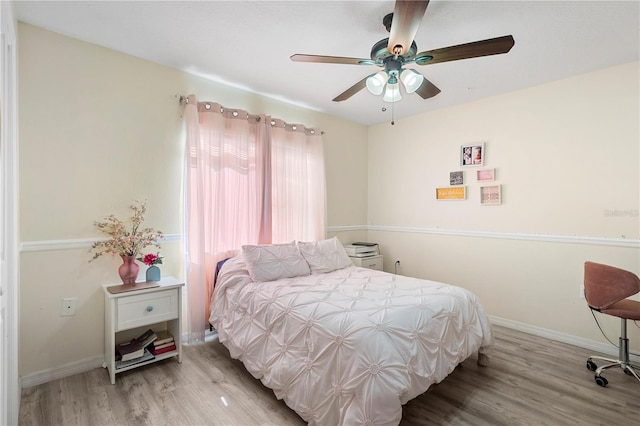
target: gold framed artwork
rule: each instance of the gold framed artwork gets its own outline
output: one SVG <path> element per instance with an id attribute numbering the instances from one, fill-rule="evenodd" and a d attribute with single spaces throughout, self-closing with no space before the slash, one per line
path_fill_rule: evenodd
<path id="1" fill-rule="evenodd" d="M 444 187 L 436 188 L 436 200 L 462 200 L 466 199 L 466 186 L 457 186 L 455 187 Z"/>
<path id="2" fill-rule="evenodd" d="M 460 151 L 460 162 L 461 166 L 465 167 L 470 166 L 484 166 L 485 150 L 485 146 L 484 142 L 479 144 L 469 145 L 462 145 Z"/>
<path id="3" fill-rule="evenodd" d="M 491 186 L 484 186 L 480 187 L 480 201 L 481 205 L 501 205 L 501 185 L 493 185 Z"/>

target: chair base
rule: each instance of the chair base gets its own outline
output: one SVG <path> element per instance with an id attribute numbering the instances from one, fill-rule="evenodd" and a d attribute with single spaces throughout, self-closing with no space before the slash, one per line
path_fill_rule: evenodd
<path id="1" fill-rule="evenodd" d="M 586 362 L 587 369 L 591 371 L 595 371 L 594 379 L 599 386 L 605 386 L 609 383 L 605 378 L 601 376 L 602 372 L 607 369 L 615 367 L 622 368 L 625 373 L 634 376 L 640 383 L 640 366 L 633 365 L 629 360 L 629 342 L 626 331 L 626 320 L 622 319 L 621 324 L 621 336 L 619 339 L 619 359 L 614 359 L 598 356 L 590 356 Z M 608 364 L 599 367 L 592 361 L 595 359 L 607 362 Z"/>
<path id="2" fill-rule="evenodd" d="M 626 374 L 634 376 L 640 383 L 640 366 L 637 366 L 625 361 L 597 356 L 590 356 L 587 360 L 587 368 L 591 371 L 595 372 L 594 378 L 597 384 L 601 386 L 605 386 L 609 383 L 605 378 L 601 376 L 604 370 L 615 367 L 621 368 Z M 593 361 L 594 359 L 604 361 L 608 363 L 599 367 Z"/>

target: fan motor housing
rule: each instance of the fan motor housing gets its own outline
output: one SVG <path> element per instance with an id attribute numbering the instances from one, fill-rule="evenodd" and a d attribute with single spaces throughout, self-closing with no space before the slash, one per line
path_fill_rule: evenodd
<path id="1" fill-rule="evenodd" d="M 388 51 L 388 47 L 389 39 L 387 38 L 382 40 L 381 40 L 373 45 L 370 56 L 372 60 L 379 64 L 383 64 L 387 58 L 395 56 Z M 402 58 L 402 62 L 412 59 L 417 52 L 417 46 L 414 40 L 408 51 L 405 55 L 399 55 L 398 59 Z"/>

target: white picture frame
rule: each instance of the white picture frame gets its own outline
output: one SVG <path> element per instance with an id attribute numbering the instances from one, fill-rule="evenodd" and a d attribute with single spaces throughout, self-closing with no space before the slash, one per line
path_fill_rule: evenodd
<path id="1" fill-rule="evenodd" d="M 454 186 L 455 185 L 463 185 L 464 183 L 464 172 L 462 171 L 453 171 L 455 172 L 450 172 L 450 185 Z"/>
<path id="2" fill-rule="evenodd" d="M 476 171 L 476 175 L 477 181 L 494 181 L 495 179 L 495 169 L 482 169 Z"/>
<path id="3" fill-rule="evenodd" d="M 484 143 L 480 143 L 476 144 L 462 145 L 460 149 L 460 163 L 461 167 L 468 167 L 472 166 L 475 167 L 484 165 L 484 161 L 486 153 Z"/>
<path id="4" fill-rule="evenodd" d="M 500 205 L 502 201 L 501 189 L 501 185 L 491 185 L 489 186 L 484 186 L 480 187 L 480 205 Z"/>
<path id="5" fill-rule="evenodd" d="M 440 187 L 436 188 L 436 200 L 456 200 L 461 201 L 466 199 L 466 186 L 452 186 L 448 187 Z"/>

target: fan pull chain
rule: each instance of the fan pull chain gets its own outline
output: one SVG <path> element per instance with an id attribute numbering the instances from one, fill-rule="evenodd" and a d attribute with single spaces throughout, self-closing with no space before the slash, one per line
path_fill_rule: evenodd
<path id="1" fill-rule="evenodd" d="M 391 125 L 395 125 L 394 116 L 394 103 L 391 103 L 391 115 L 392 113 L 391 121 Z M 381 110 L 383 113 L 387 111 L 384 101 L 383 100 L 383 105 L 381 109 Z"/>
<path id="2" fill-rule="evenodd" d="M 394 116 L 394 108 L 395 102 L 391 104 L 391 125 L 395 125 Z"/>

